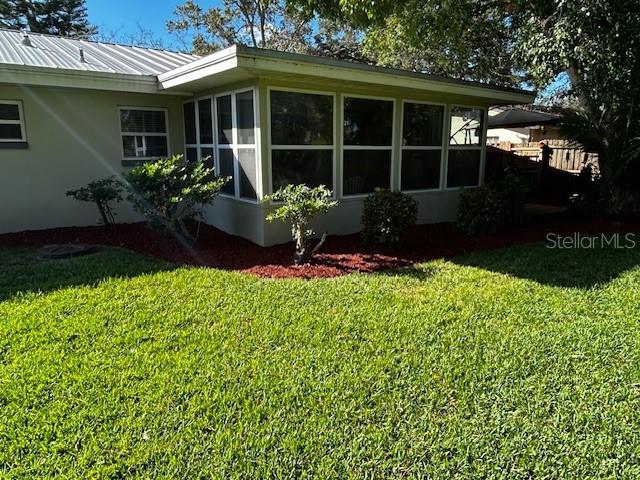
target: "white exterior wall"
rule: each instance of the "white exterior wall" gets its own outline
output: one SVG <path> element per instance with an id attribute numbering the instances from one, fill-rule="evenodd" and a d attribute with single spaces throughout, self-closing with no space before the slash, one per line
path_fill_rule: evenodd
<path id="1" fill-rule="evenodd" d="M 183 144 L 181 98 L 168 95 L 140 94 L 44 87 L 0 85 L 0 99 L 22 101 L 28 149 L 0 148 L 0 233 L 70 226 L 96 225 L 99 214 L 94 204 L 75 200 L 65 195 L 66 191 L 84 186 L 90 181 L 120 174 L 129 169 L 122 165 L 122 155 L 118 106 L 160 107 L 168 109 L 169 153 L 181 153 Z M 116 220 L 120 222 L 140 221 L 141 217 L 135 213 L 128 202 L 124 201 L 116 206 Z"/>

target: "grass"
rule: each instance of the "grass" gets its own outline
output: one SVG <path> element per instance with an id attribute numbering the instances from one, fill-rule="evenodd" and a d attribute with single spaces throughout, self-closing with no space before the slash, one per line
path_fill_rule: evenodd
<path id="1" fill-rule="evenodd" d="M 538 244 L 431 262 L 389 274 L 350 276 L 327 280 L 266 280 L 212 269 L 180 268 L 120 250 L 105 250 L 91 256 L 56 262 L 36 262 L 28 249 L 0 252 L 0 475 L 7 478 L 487 478 L 639 478 L 640 467 L 640 250 L 551 251 Z"/>

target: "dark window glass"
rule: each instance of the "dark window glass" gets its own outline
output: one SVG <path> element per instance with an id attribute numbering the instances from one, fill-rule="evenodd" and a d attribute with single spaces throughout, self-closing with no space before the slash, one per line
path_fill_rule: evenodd
<path id="1" fill-rule="evenodd" d="M 238 144 L 255 144 L 255 132 L 253 94 L 253 90 L 236 94 L 236 105 Z"/>
<path id="2" fill-rule="evenodd" d="M 343 173 L 343 191 L 344 195 L 366 194 L 372 192 L 377 188 L 390 189 L 390 181 L 391 150 L 370 150 L 366 151 L 358 150 L 344 150 Z"/>
<path id="3" fill-rule="evenodd" d="M 195 108 L 195 104 L 192 102 L 183 104 L 183 114 L 185 134 L 185 144 L 197 144 L 196 135 Z"/>
<path id="4" fill-rule="evenodd" d="M 401 178 L 401 190 L 415 190 L 434 189 L 439 188 L 440 180 L 441 150 L 404 150 L 402 153 Z"/>
<path id="5" fill-rule="evenodd" d="M 322 184 L 326 186 L 330 189 L 333 189 L 332 150 L 272 150 L 272 188 L 275 193 L 279 188 L 291 184 L 306 184 L 310 187 L 315 187 Z"/>
<path id="6" fill-rule="evenodd" d="M 405 103 L 403 117 L 403 146 L 442 146 L 442 131 L 444 115 L 444 107 L 431 105 L 412 103 Z"/>
<path id="7" fill-rule="evenodd" d="M 382 146 L 392 145 L 393 121 L 393 102 L 387 101 L 369 99 L 353 98 L 347 97 L 344 101 L 344 145 L 353 145 Z"/>
<path id="8" fill-rule="evenodd" d="M 146 136 L 145 138 L 146 150 L 143 156 L 150 157 L 166 157 L 168 153 L 167 144 L 167 140 L 165 136 Z"/>
<path id="9" fill-rule="evenodd" d="M 232 177 L 222 188 L 222 192 L 232 195 L 236 194 L 235 193 L 234 170 L 234 157 L 233 150 L 229 149 L 220 149 L 219 152 L 220 174 L 218 175 L 225 177 Z"/>
<path id="10" fill-rule="evenodd" d="M 0 103 L 0 120 L 14 120 L 16 121 L 20 120 L 19 113 L 19 109 L 17 104 L 4 104 Z"/>
<path id="11" fill-rule="evenodd" d="M 200 144 L 213 144 L 213 134 L 212 111 L 211 112 L 212 104 L 210 99 L 206 99 L 198 101 L 199 128 L 200 138 Z"/>
<path id="12" fill-rule="evenodd" d="M 451 112 L 451 122 L 450 145 L 481 145 L 482 131 L 482 125 L 483 111 L 479 109 L 460 107 L 452 107 Z"/>
<path id="13" fill-rule="evenodd" d="M 217 97 L 217 107 L 218 141 L 219 144 L 232 144 L 232 105 L 231 96 Z"/>
<path id="14" fill-rule="evenodd" d="M 188 162 L 194 162 L 198 161 L 198 149 L 193 147 L 190 147 L 186 148 L 185 156 Z"/>
<path id="15" fill-rule="evenodd" d="M 238 154 L 239 170 L 240 178 L 239 193 L 242 198 L 255 199 L 257 198 L 256 191 L 257 182 L 256 173 L 255 149 L 239 149 Z"/>
<path id="16" fill-rule="evenodd" d="M 0 139 L 19 140 L 23 139 L 22 135 L 21 126 L 18 124 L 0 124 Z"/>
<path id="17" fill-rule="evenodd" d="M 123 150 L 123 154 L 125 158 L 136 157 L 136 136 L 123 136 L 122 139 Z"/>
<path id="18" fill-rule="evenodd" d="M 480 160 L 481 150 L 449 150 L 449 156 L 447 174 L 447 187 L 477 186 L 479 182 Z"/>
<path id="19" fill-rule="evenodd" d="M 204 147 L 206 148 L 201 148 L 201 158 L 200 158 L 208 168 L 215 168 L 214 161 L 214 152 L 213 148 L 208 148 Z"/>
<path id="20" fill-rule="evenodd" d="M 291 92 L 271 91 L 270 95 L 271 123 L 271 137 L 273 145 L 333 145 L 333 96 Z"/>
<path id="21" fill-rule="evenodd" d="M 121 127 L 123 132 L 146 133 L 166 133 L 166 120 L 164 111 L 138 110 L 121 110 Z"/>

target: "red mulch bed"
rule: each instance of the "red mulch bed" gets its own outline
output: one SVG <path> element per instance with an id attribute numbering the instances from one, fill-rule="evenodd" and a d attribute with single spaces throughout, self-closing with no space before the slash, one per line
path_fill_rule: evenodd
<path id="1" fill-rule="evenodd" d="M 552 232 L 565 235 L 577 232 L 588 234 L 615 232 L 640 231 L 640 224 L 619 224 L 604 220 L 580 220 L 560 215 L 537 220 L 526 227 L 519 227 L 495 236 L 464 236 L 451 224 L 422 225 L 415 228 L 401 248 L 395 250 L 363 245 L 358 235 L 328 236 L 325 247 L 311 265 L 296 266 L 292 264 L 293 244 L 287 244 L 264 248 L 211 227 L 202 225 L 197 246 L 192 248 L 182 245 L 173 238 L 158 233 L 139 223 L 118 225 L 112 234 L 99 227 L 74 227 L 22 232 L 0 235 L 0 247 L 28 246 L 33 247 L 57 243 L 80 243 L 122 247 L 171 261 L 175 263 L 210 267 L 247 272 L 258 276 L 276 278 L 297 277 L 301 278 L 332 277 L 355 272 L 370 272 L 406 266 L 431 259 L 461 255 L 467 253 L 544 240 L 547 233 Z"/>

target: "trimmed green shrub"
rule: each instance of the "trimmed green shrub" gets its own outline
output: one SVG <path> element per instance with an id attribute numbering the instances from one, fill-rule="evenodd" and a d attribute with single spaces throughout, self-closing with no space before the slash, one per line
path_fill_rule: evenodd
<path id="1" fill-rule="evenodd" d="M 128 183 L 129 193 L 128 199 L 132 202 L 136 210 L 143 214 L 152 225 L 162 227 L 190 241 L 194 240 L 185 223 L 186 220 L 200 217 L 202 213 L 202 207 L 213 202 L 222 187 L 228 181 L 230 177 L 215 177 L 213 168 L 207 168 L 203 162 L 189 162 L 181 155 L 174 156 L 142 164 L 132 169 L 125 177 Z"/>
<path id="2" fill-rule="evenodd" d="M 484 186 L 465 190 L 461 193 L 457 219 L 457 227 L 467 235 L 488 234 L 495 234 L 509 226 L 518 224 L 522 222 L 525 201 L 526 187 L 521 178 L 514 174 L 507 174 L 504 180 L 492 182 Z"/>
<path id="3" fill-rule="evenodd" d="M 74 190 L 68 190 L 65 194 L 79 201 L 91 202 L 95 203 L 101 216 L 104 226 L 109 229 L 113 229 L 115 222 L 112 204 L 122 201 L 122 183 L 114 176 L 90 182 L 87 186 Z"/>
<path id="4" fill-rule="evenodd" d="M 363 225 L 362 236 L 363 240 L 368 243 L 377 243 L 389 246 L 397 246 L 402 240 L 408 230 L 416 224 L 417 216 L 417 203 L 413 198 L 400 192 L 379 189 L 365 198 L 362 220 Z"/>
<path id="5" fill-rule="evenodd" d="M 281 202 L 284 203 L 266 217 L 268 222 L 279 221 L 290 222 L 292 235 L 296 244 L 294 260 L 296 264 L 308 263 L 326 240 L 326 232 L 314 248 L 310 248 L 307 244 L 307 238 L 316 234 L 309 226 L 310 222 L 315 215 L 326 212 L 338 204 L 332 200 L 333 193 L 323 185 L 313 188 L 303 185 L 287 185 L 271 195 L 265 196 L 264 201 Z"/>

